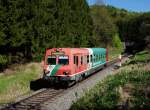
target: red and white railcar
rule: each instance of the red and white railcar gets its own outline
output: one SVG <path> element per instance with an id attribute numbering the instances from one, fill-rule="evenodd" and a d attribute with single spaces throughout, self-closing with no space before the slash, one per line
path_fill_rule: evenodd
<path id="1" fill-rule="evenodd" d="M 91 74 L 95 71 L 99 69 L 106 64 L 107 61 L 105 60 L 108 60 L 106 55 L 107 55 L 106 49 L 102 48 L 54 48 L 52 49 L 47 49 L 46 52 L 44 59 L 44 73 L 43 78 L 52 82 L 59 82 L 63 81 L 64 82 L 68 82 L 77 81 Z"/>

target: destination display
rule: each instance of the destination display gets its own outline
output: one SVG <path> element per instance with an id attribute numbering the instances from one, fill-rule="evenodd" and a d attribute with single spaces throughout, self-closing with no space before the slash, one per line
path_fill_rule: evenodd
<path id="1" fill-rule="evenodd" d="M 66 53 L 62 52 L 52 52 L 52 55 L 64 55 Z"/>

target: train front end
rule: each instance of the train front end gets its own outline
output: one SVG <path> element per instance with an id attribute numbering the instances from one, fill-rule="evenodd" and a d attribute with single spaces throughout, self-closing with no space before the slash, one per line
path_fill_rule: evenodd
<path id="1" fill-rule="evenodd" d="M 43 78 L 48 81 L 52 83 L 56 83 L 65 82 L 71 81 L 71 78 L 69 76 L 71 73 L 70 57 L 70 49 L 68 48 L 55 48 L 51 49 L 48 49 L 46 52 L 46 54 L 44 60 L 44 65 L 43 69 L 44 71 Z"/>

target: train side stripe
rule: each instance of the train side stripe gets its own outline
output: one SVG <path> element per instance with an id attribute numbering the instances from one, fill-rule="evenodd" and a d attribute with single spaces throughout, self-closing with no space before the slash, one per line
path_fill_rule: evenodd
<path id="1" fill-rule="evenodd" d="M 62 65 L 56 65 L 52 71 L 51 74 L 51 76 L 54 76 L 57 72 L 61 66 Z"/>
<path id="2" fill-rule="evenodd" d="M 51 73 L 53 69 L 54 69 L 56 65 L 49 65 L 47 68 L 48 71 L 49 69 L 49 74 L 48 72 L 47 76 L 51 76 Z"/>

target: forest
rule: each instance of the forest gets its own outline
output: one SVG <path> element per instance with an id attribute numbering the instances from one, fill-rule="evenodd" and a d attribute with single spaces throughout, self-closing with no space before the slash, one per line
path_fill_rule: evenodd
<path id="1" fill-rule="evenodd" d="M 140 47 L 145 48 L 150 48 L 150 12 L 144 13 L 130 12 L 126 10 L 116 8 L 112 6 L 98 5 L 89 6 L 86 0 L 0 0 L 0 70 L 4 69 L 9 65 L 15 63 L 23 63 L 33 61 L 41 61 L 44 54 L 46 48 L 61 47 L 101 47 L 122 48 L 122 42 L 131 42 L 132 45 L 139 44 L 132 47 L 130 51 L 134 48 L 136 49 Z"/>

